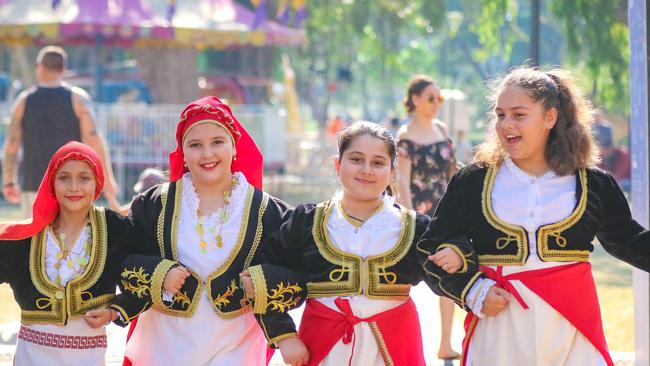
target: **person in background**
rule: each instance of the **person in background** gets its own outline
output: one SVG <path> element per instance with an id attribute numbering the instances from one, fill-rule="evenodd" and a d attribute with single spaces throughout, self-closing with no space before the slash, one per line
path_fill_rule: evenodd
<path id="1" fill-rule="evenodd" d="M 406 207 L 429 216 L 433 216 L 438 203 L 444 192 L 451 175 L 455 172 L 456 164 L 453 147 L 447 127 L 444 123 L 436 118 L 441 104 L 444 100 L 440 88 L 433 79 L 424 75 L 416 75 L 410 81 L 404 103 L 405 108 L 410 115 L 410 120 L 400 128 L 397 134 L 398 158 L 398 201 Z M 452 349 L 451 342 L 451 337 L 454 308 L 453 301 L 445 297 L 440 297 L 441 331 L 441 339 L 438 352 L 438 359 L 458 359 L 461 355 Z"/>
<path id="2" fill-rule="evenodd" d="M 146 168 L 140 173 L 138 181 L 134 184 L 133 189 L 135 195 L 142 193 L 152 187 L 168 180 L 167 174 L 161 170 L 157 168 Z M 131 201 L 127 204 L 123 205 L 120 209 L 120 213 L 124 215 L 128 215 L 131 207 Z"/>
<path id="3" fill-rule="evenodd" d="M 457 132 L 455 144 L 455 155 L 458 161 L 464 164 L 468 164 L 472 162 L 473 156 L 473 148 L 471 143 L 466 137 L 465 130 L 458 130 Z"/>
<path id="4" fill-rule="evenodd" d="M 605 119 L 603 111 L 597 108 L 594 112 L 594 136 L 596 141 L 599 146 L 601 155 L 601 160 L 598 167 L 610 173 L 616 180 L 624 191 L 629 193 L 631 188 L 631 157 L 629 153 L 625 148 L 615 145 L 613 139 L 613 129 L 611 124 Z"/>
<path id="5" fill-rule="evenodd" d="M 62 80 L 66 70 L 67 54 L 61 47 L 47 46 L 40 50 L 36 60 L 36 76 L 37 84 L 19 95 L 12 107 L 12 115 L 5 141 L 2 169 L 3 195 L 8 202 L 21 205 L 22 216 L 26 218 L 31 216 L 31 209 L 41 180 L 47 167 L 48 162 L 56 150 L 69 141 L 79 141 L 88 145 L 98 153 L 104 167 L 106 180 L 104 194 L 112 209 L 119 210 L 119 203 L 117 199 L 118 188 L 113 172 L 105 140 L 96 128 L 88 94 L 80 88 L 69 85 Z M 21 147 L 23 151 L 23 159 L 22 163 L 23 177 L 20 186 L 17 180 L 18 154 Z"/>

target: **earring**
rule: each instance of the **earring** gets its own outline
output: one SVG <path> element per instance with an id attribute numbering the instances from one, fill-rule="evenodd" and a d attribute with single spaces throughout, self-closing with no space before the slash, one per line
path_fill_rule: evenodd
<path id="1" fill-rule="evenodd" d="M 237 156 L 235 156 L 237 155 L 233 156 L 233 161 L 236 161 L 237 160 Z"/>

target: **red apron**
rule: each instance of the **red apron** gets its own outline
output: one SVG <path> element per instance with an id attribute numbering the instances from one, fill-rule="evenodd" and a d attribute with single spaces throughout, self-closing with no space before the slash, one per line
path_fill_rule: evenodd
<path id="1" fill-rule="evenodd" d="M 299 331 L 299 335 L 309 351 L 310 355 L 309 366 L 318 365 L 327 355 L 338 341 L 342 339 L 344 344 L 352 343 L 352 353 L 350 357 L 350 363 L 354 352 L 354 345 L 355 339 L 354 326 L 361 322 L 367 322 L 378 331 L 379 335 L 375 334 L 378 339 L 378 347 L 386 363 L 398 366 L 425 366 L 419 319 L 415 305 L 411 299 L 395 308 L 379 313 L 367 318 L 360 318 L 354 315 L 347 299 L 337 298 L 335 303 L 340 312 L 332 309 L 313 299 L 308 299 L 302 318 Z"/>
<path id="2" fill-rule="evenodd" d="M 591 263 L 584 262 L 542 269 L 520 272 L 503 276 L 502 272 L 503 268 L 498 266 L 496 270 L 488 267 L 481 267 L 481 271 L 489 278 L 495 281 L 496 285 L 510 292 L 525 310 L 529 308 L 510 281 L 519 280 L 528 288 L 566 318 L 578 331 L 586 337 L 601 354 L 609 366 L 614 366 L 608 350 L 604 333 L 596 288 L 591 269 Z M 466 357 L 472 335 L 479 319 L 470 311 L 465 320 L 466 335 L 463 344 L 463 356 L 461 365 L 466 365 Z"/>

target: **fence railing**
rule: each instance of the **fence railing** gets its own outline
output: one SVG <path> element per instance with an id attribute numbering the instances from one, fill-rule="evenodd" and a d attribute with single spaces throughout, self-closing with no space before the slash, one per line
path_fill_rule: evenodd
<path id="1" fill-rule="evenodd" d="M 121 198 L 125 199 L 131 196 L 131 188 L 143 168 L 155 166 L 166 169 L 168 164 L 168 154 L 175 146 L 175 133 L 178 117 L 184 106 L 180 105 L 154 104 L 94 104 L 96 125 L 107 141 L 118 183 L 122 187 Z M 286 159 L 285 132 L 285 120 L 278 108 L 271 106 L 255 106 L 247 105 L 234 107 L 233 112 L 237 118 L 246 128 L 257 143 L 265 158 L 265 166 L 275 169 L 281 169 Z M 10 104 L 1 103 L 0 111 L 0 148 L 4 144 L 6 128 L 10 120 Z"/>

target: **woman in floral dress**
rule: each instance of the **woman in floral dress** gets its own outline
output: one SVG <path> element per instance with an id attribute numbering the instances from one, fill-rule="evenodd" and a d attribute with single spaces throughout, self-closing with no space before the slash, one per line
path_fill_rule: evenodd
<path id="1" fill-rule="evenodd" d="M 447 127 L 444 123 L 436 118 L 440 106 L 444 100 L 439 87 L 432 78 L 422 75 L 416 75 L 410 81 L 404 105 L 410 116 L 409 122 L 400 128 L 397 134 L 398 156 L 398 197 L 401 204 L 420 213 L 432 216 L 444 192 L 450 177 L 454 170 L 456 161 L 454 157 L 453 148 Z M 451 348 L 451 333 L 454 305 L 452 300 L 440 297 L 441 321 L 441 340 L 438 353 L 438 359 L 458 359 L 461 355 Z"/>

